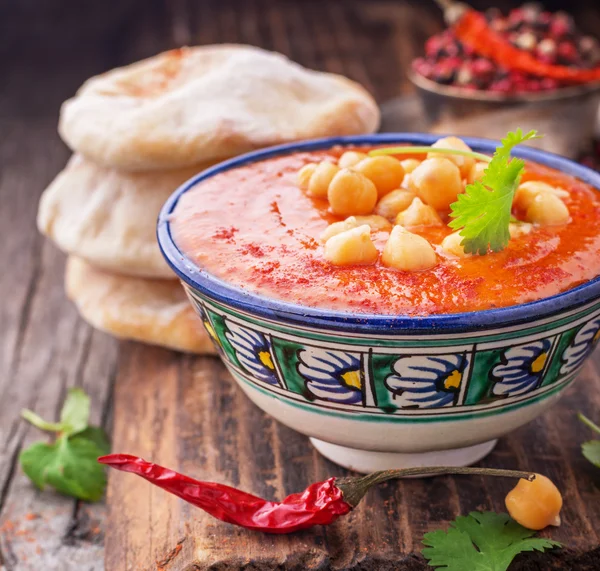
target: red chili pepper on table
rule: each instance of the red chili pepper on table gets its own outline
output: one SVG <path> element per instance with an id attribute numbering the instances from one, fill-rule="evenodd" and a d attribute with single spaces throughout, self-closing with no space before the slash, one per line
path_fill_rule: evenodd
<path id="1" fill-rule="evenodd" d="M 522 478 L 532 481 L 536 475 L 518 471 L 463 467 L 412 468 L 378 472 L 365 476 L 338 479 L 332 478 L 311 485 L 302 492 L 289 495 L 280 502 L 269 501 L 226 485 L 210 482 L 199 481 L 169 469 L 128 454 L 112 454 L 98 458 L 99 462 L 116 469 L 138 475 L 159 487 L 202 509 L 217 519 L 253 530 L 277 534 L 285 534 L 319 525 L 326 525 L 333 522 L 353 509 L 373 485 L 395 478 L 419 475 L 454 474 L 474 474 Z"/>
<path id="2" fill-rule="evenodd" d="M 478 54 L 488 58 L 508 69 L 518 70 L 534 75 L 575 83 L 583 83 L 600 82 L 600 67 L 589 69 L 577 69 L 566 66 L 548 64 L 540 61 L 526 51 L 517 48 L 508 42 L 498 33 L 489 27 L 485 15 L 461 3 L 448 0 L 435 0 L 443 9 L 448 22 L 452 23 L 455 34 L 462 42 L 470 47 Z"/>

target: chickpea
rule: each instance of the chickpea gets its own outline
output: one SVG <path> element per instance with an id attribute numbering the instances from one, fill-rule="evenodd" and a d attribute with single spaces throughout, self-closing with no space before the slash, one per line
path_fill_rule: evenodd
<path id="1" fill-rule="evenodd" d="M 341 216 L 348 216 L 354 214 L 370 214 L 375 206 L 377 201 L 377 190 L 373 182 L 360 173 L 349 169 L 341 169 L 331 180 L 327 194 L 332 212 Z"/>
<path id="2" fill-rule="evenodd" d="M 403 166 L 405 174 L 409 174 L 415 170 L 415 169 L 421 162 L 420 160 L 412 158 L 408 158 L 410 159 L 405 159 L 401 161 L 400 161 L 402 166 Z"/>
<path id="3" fill-rule="evenodd" d="M 364 159 L 368 158 L 368 155 L 365 153 L 357 151 L 345 151 L 341 156 L 338 161 L 338 166 L 341 168 L 350 168 L 352 167 Z"/>
<path id="4" fill-rule="evenodd" d="M 403 181 L 405 172 L 400 161 L 393 157 L 389 156 L 377 156 L 367 158 L 354 165 L 353 169 L 362 174 L 372 181 L 376 186 L 379 198 L 398 188 Z"/>
<path id="5" fill-rule="evenodd" d="M 475 162 L 475 158 L 461 155 L 443 155 L 449 160 L 455 164 L 459 169 L 463 178 L 467 178 Z M 453 136 L 442 138 L 430 146 L 433 148 L 441 148 L 454 149 L 464 151 L 473 151 L 465 142 L 458 138 Z M 438 153 L 431 152 L 427 154 L 427 159 L 442 156 Z"/>
<path id="6" fill-rule="evenodd" d="M 488 167 L 488 163 L 482 162 L 475 162 L 468 174 L 467 179 L 467 183 L 471 184 L 477 180 L 479 180 L 483 177 L 485 169 Z"/>
<path id="7" fill-rule="evenodd" d="M 379 215 L 372 214 L 374 215 L 362 216 L 356 216 L 354 217 L 357 222 L 357 225 L 368 224 L 372 231 L 390 231 L 393 225 L 385 218 Z"/>
<path id="8" fill-rule="evenodd" d="M 442 222 L 436 210 L 430 206 L 425 204 L 416 196 L 408 208 L 397 215 L 396 224 L 406 227 L 427 226 L 441 226 Z"/>
<path id="9" fill-rule="evenodd" d="M 410 188 L 410 183 L 411 175 L 410 173 L 406 173 L 400 186 L 400 189 L 404 189 L 409 190 Z"/>
<path id="10" fill-rule="evenodd" d="M 434 250 L 430 243 L 424 238 L 418 235 L 409 232 L 401 226 L 396 225 L 393 229 L 384 248 L 382 259 L 384 265 L 401 270 L 410 271 L 424 270 L 435 266 L 437 262 L 437 258 Z"/>
<path id="11" fill-rule="evenodd" d="M 463 192 L 461 175 L 458 167 L 448 159 L 436 157 L 424 160 L 411 174 L 411 178 L 409 182 L 411 191 L 415 192 L 422 201 L 430 205 L 437 210 L 448 210 L 451 203 L 455 201 L 458 194 Z"/>
<path id="12" fill-rule="evenodd" d="M 446 252 L 457 257 L 461 258 L 469 256 L 464 250 L 464 248 L 461 244 L 464 238 L 458 231 L 446 236 L 443 240 L 441 244 L 442 249 Z"/>
<path id="13" fill-rule="evenodd" d="M 561 198 L 567 198 L 570 196 L 568 192 L 563 189 L 555 187 L 541 181 L 527 181 L 527 182 L 520 184 L 515 194 L 513 204 L 519 208 L 526 210 L 534 200 L 537 195 L 541 193 L 549 193 Z"/>
<path id="14" fill-rule="evenodd" d="M 320 237 L 322 242 L 326 242 L 332 237 L 346 231 L 366 224 L 370 227 L 371 231 L 389 231 L 392 226 L 388 220 L 380 216 L 374 215 L 370 215 L 366 216 L 351 216 L 344 220 L 330 224 L 323 232 Z"/>
<path id="15" fill-rule="evenodd" d="M 563 500 L 560 492 L 552 481 L 543 475 L 536 474 L 536 478 L 531 482 L 521 478 L 516 486 L 508 493 L 505 499 L 505 505 L 511 517 L 524 527 L 534 530 L 541 530 L 549 525 L 560 526 L 560 511 L 562 507 Z"/>
<path id="16" fill-rule="evenodd" d="M 335 265 L 368 265 L 373 264 L 378 260 L 379 253 L 372 241 L 370 233 L 371 231 L 367 224 L 340 233 L 330 238 L 326 243 L 324 249 L 325 259 Z"/>
<path id="17" fill-rule="evenodd" d="M 325 243 L 332 237 L 346 231 L 357 227 L 361 225 L 354 216 L 351 216 L 342 221 L 331 223 L 321 234 L 320 237 L 321 241 Z"/>
<path id="18" fill-rule="evenodd" d="M 556 195 L 546 192 L 542 192 L 536 196 L 527 209 L 526 213 L 526 217 L 528 221 L 542 225 L 561 225 L 567 223 L 569 219 L 569 211 L 566 205 Z"/>
<path id="19" fill-rule="evenodd" d="M 312 196 L 320 198 L 325 198 L 327 195 L 329 186 L 332 180 L 339 170 L 337 166 L 332 163 L 324 161 L 317 165 L 308 183 L 308 193 Z"/>
<path id="20" fill-rule="evenodd" d="M 297 177 L 297 182 L 300 189 L 304 190 L 308 190 L 310 180 L 312 176 L 316 169 L 317 165 L 313 163 L 305 164 L 298 172 Z"/>
<path id="21" fill-rule="evenodd" d="M 399 212 L 409 207 L 416 195 L 411 191 L 403 189 L 398 189 L 391 192 L 380 199 L 375 208 L 375 213 L 389 220 L 394 220 Z"/>
<path id="22" fill-rule="evenodd" d="M 511 239 L 515 239 L 522 236 L 530 233 L 532 229 L 532 224 L 525 222 L 517 221 L 519 222 L 511 222 L 509 225 L 509 233 Z"/>

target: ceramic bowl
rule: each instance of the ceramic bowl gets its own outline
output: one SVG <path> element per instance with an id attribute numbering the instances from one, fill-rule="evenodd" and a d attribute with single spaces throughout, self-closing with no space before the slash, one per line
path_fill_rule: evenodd
<path id="1" fill-rule="evenodd" d="M 336 463 L 362 472 L 397 467 L 437 465 L 465 465 L 475 462 L 492 450 L 497 438 L 534 419 L 553 405 L 574 379 L 600 336 L 600 278 L 541 301 L 493 310 L 419 317 L 356 314 L 304 306 L 258 295 L 222 281 L 196 265 L 180 251 L 170 235 L 169 218 L 180 196 L 210 176 L 239 166 L 288 153 L 328 148 L 334 145 L 363 144 L 371 145 L 406 143 L 430 146 L 436 139 L 434 135 L 386 134 L 317 140 L 265 149 L 219 164 L 199 174 L 176 191 L 163 207 L 158 224 L 158 239 L 165 258 L 184 285 L 189 298 L 234 379 L 253 402 L 283 424 L 309 436 L 316 449 Z M 569 160 L 534 149 L 519 148 L 516 155 L 565 171 L 600 189 L 600 175 Z M 464 139 L 476 151 L 491 153 L 498 143 L 482 139 Z"/>

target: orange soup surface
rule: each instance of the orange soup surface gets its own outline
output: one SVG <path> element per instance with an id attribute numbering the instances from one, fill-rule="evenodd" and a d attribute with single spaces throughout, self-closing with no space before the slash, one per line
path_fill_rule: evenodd
<path id="1" fill-rule="evenodd" d="M 522 179 L 543 181 L 569 191 L 570 196 L 564 200 L 570 212 L 570 222 L 560 226 L 534 226 L 530 233 L 510 240 L 507 248 L 498 253 L 460 258 L 445 253 L 439 245 L 452 230 L 448 226 L 410 229 L 430 241 L 438 257 L 437 266 L 427 270 L 410 272 L 387 268 L 379 261 L 374 265 L 335 266 L 325 260 L 320 235 L 329 224 L 344 219 L 329 212 L 327 200 L 312 198 L 297 186 L 297 172 L 304 164 L 330 159 L 336 160 L 345 149 L 334 149 L 294 154 L 271 159 L 221 173 L 202 182 L 182 196 L 171 218 L 171 228 L 177 246 L 201 268 L 229 283 L 262 295 L 308 306 L 361 313 L 418 315 L 441 314 L 490 309 L 538 300 L 570 289 L 600 274 L 600 206 L 598 191 L 575 178 L 546 167 L 528 162 Z M 389 235 L 387 231 L 373 234 L 373 242 L 381 252 Z"/>

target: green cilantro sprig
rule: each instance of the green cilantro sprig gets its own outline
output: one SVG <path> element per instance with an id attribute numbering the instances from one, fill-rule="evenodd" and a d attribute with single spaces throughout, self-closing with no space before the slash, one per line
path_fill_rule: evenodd
<path id="1" fill-rule="evenodd" d="M 457 201 L 451 204 L 451 221 L 448 225 L 459 232 L 463 239 L 461 243 L 466 253 L 485 255 L 489 250 L 496 252 L 503 250 L 510 240 L 509 227 L 513 199 L 525 166 L 524 160 L 510 157 L 510 153 L 515 146 L 525 141 L 538 138 L 537 132 L 533 130 L 524 135 L 519 128 L 515 132 L 509 132 L 495 152 L 481 179 L 466 186 L 465 193 L 458 195 Z"/>
<path id="2" fill-rule="evenodd" d="M 597 467 L 600 467 L 600 439 L 595 439 L 583 443 L 581 447 L 584 457 Z M 581 421 L 598 434 L 600 434 L 600 427 L 598 426 L 585 416 L 579 412 L 578 416 Z"/>
<path id="3" fill-rule="evenodd" d="M 446 571 L 506 571 L 515 556 L 524 551 L 542 551 L 562 546 L 558 542 L 534 537 L 535 531 L 524 528 L 507 515 L 490 512 L 472 512 L 467 516 L 458 516 L 447 531 L 439 530 L 425 534 L 423 542 L 426 547 L 421 551 L 431 566 Z"/>
<path id="4" fill-rule="evenodd" d="M 53 487 L 60 493 L 83 500 L 92 502 L 100 500 L 106 487 L 105 467 L 97 463 L 97 458 L 108 453 L 111 448 L 105 432 L 101 428 L 89 426 L 90 400 L 83 390 L 74 388 L 69 391 L 62 409 L 59 422 L 47 422 L 30 410 L 22 410 L 23 418 L 41 430 L 57 434 L 53 443 L 38 442 L 21 452 L 19 459 L 24 472 L 39 489 L 43 490 L 46 485 Z"/>

